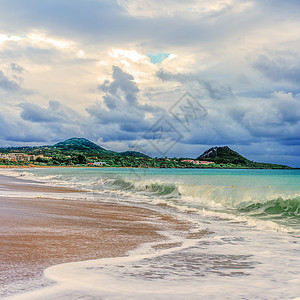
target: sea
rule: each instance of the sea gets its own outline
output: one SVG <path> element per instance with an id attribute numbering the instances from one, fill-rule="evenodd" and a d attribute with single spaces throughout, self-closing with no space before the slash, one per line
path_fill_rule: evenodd
<path id="1" fill-rule="evenodd" d="M 165 214 L 172 215 L 191 224 L 192 238 L 166 231 L 161 232 L 173 247 L 154 247 L 153 243 L 145 244 L 130 253 L 125 257 L 101 259 L 56 265 L 45 270 L 44 276 L 55 283 L 50 286 L 16 295 L 10 299 L 144 299 L 300 299 L 300 170 L 228 169 L 142 169 L 120 168 L 38 168 L 36 169 L 23 169 L 1 170 L 3 174 L 63 187 L 73 188 L 84 191 L 84 193 L 67 194 L 62 197 L 83 198 L 101 203 L 111 203 L 148 208 Z"/>

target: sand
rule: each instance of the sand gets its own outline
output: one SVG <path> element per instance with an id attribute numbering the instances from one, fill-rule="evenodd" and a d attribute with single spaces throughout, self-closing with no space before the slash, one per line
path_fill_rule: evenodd
<path id="1" fill-rule="evenodd" d="M 143 243 L 162 240 L 163 236 L 159 234 L 159 230 L 169 230 L 186 231 L 189 225 L 168 215 L 163 215 L 154 211 L 142 208 L 110 204 L 103 204 L 86 200 L 77 200 L 55 199 L 49 197 L 49 192 L 56 196 L 68 193 L 78 193 L 78 191 L 53 187 L 0 175 L 0 182 L 0 231 L 0 296 L 14 293 L 13 287 L 30 280 L 38 278 L 43 276 L 43 270 L 47 267 L 61 263 L 108 257 L 124 256 L 130 250 L 134 249 Z M 9 196 L 10 191 L 21 191 L 23 196 L 13 197 Z M 46 191 L 49 198 L 43 196 Z"/>

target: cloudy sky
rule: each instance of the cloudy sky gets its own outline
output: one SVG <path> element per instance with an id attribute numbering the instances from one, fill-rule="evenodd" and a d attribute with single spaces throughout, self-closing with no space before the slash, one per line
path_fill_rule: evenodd
<path id="1" fill-rule="evenodd" d="M 72 137 L 85 137 L 110 150 L 139 150 L 155 156 L 196 157 L 209 147 L 227 145 L 252 160 L 285 164 L 300 167 L 300 2 L 296 0 L 283 1 L 275 0 L 167 0 L 163 1 L 153 0 L 0 0 L 0 146 L 51 144 Z"/>

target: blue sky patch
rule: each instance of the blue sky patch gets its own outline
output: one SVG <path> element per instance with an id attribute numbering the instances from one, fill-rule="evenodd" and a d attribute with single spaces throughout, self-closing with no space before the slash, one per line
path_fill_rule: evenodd
<path id="1" fill-rule="evenodd" d="M 156 64 L 160 63 L 170 55 L 171 54 L 165 53 L 159 53 L 155 54 L 147 54 L 147 55 L 150 59 L 151 63 Z"/>

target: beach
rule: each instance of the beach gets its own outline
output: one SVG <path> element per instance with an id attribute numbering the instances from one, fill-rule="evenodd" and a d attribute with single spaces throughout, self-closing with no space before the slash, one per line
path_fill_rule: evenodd
<path id="1" fill-rule="evenodd" d="M 62 263 L 80 261 L 99 258 L 123 256 L 130 250 L 134 249 L 143 243 L 166 239 L 158 233 L 161 229 L 186 231 L 188 224 L 167 215 L 163 215 L 148 209 L 122 205 L 97 203 L 87 200 L 76 200 L 59 199 L 59 195 L 74 193 L 80 193 L 80 191 L 64 188 L 53 187 L 31 181 L 27 181 L 5 176 L 0 176 L 0 190 L 2 194 L 13 192 L 20 192 L 24 196 L 0 196 L 0 281 L 1 291 L 0 296 L 7 296 L 24 290 L 25 286 L 33 282 L 32 288 L 42 286 L 51 282 L 41 280 L 44 270 L 48 267 Z M 43 197 L 45 193 L 55 195 L 56 198 Z"/>
<path id="2" fill-rule="evenodd" d="M 212 170 L 101 168 L 25 168 L 0 170 L 0 263 L 1 297 L 11 296 L 9 300 L 96 299 L 112 300 L 119 299 L 143 300 L 220 299 L 295 299 L 299 298 L 300 270 L 299 178 L 300 170 Z"/>

